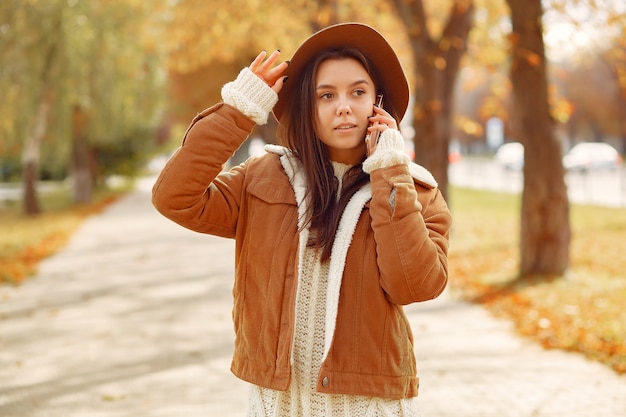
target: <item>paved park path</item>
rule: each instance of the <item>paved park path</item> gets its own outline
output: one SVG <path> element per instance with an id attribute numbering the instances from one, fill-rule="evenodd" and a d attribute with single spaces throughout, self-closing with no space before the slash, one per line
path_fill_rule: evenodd
<path id="1" fill-rule="evenodd" d="M 0 417 L 179 417 L 246 416 L 248 385 L 229 374 L 233 337 L 231 321 L 231 287 L 233 271 L 233 241 L 192 233 L 162 218 L 150 205 L 151 178 L 140 182 L 135 192 L 84 223 L 64 250 L 42 263 L 37 277 L 18 287 L 0 287 Z M 457 302 L 445 293 L 440 299 L 406 308 L 414 329 L 420 378 L 420 406 L 424 417 L 626 417 L 626 378 L 577 354 L 545 350 L 513 333 L 510 323 L 494 318 L 480 306 Z"/>

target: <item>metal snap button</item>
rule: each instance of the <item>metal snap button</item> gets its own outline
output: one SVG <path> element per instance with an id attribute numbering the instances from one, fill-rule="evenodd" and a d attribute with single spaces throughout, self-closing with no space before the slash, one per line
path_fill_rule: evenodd
<path id="1" fill-rule="evenodd" d="M 328 377 L 324 377 L 322 381 L 322 385 L 325 387 L 327 387 L 329 383 L 329 379 Z"/>

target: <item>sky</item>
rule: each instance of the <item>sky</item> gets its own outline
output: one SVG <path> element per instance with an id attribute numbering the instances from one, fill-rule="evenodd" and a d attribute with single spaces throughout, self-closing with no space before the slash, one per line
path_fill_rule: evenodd
<path id="1" fill-rule="evenodd" d="M 552 60 L 561 61 L 582 52 L 601 47 L 606 44 L 607 37 L 618 35 L 617 27 L 607 24 L 611 17 L 618 15 L 626 16 L 626 0 L 595 0 L 596 7 L 591 7 L 587 0 L 570 0 L 565 7 L 566 15 L 546 6 L 544 17 L 544 40 L 548 57 Z"/>

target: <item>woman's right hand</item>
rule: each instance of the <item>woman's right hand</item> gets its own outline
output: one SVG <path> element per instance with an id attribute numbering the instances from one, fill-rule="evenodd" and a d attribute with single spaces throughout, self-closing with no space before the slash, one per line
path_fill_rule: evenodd
<path id="1" fill-rule="evenodd" d="M 262 50 L 257 56 L 251 64 L 249 68 L 252 72 L 260 78 L 277 93 L 281 90 L 282 86 L 286 79 L 283 75 L 288 66 L 288 62 L 283 62 L 272 68 L 273 65 L 280 55 L 280 51 L 277 50 L 273 52 L 268 56 L 266 51 Z"/>

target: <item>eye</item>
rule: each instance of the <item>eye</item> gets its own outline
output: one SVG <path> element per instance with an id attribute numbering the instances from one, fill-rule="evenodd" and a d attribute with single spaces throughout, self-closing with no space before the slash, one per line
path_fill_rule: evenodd
<path id="1" fill-rule="evenodd" d="M 320 94 L 319 98 L 323 100 L 330 100 L 333 96 L 333 94 L 329 92 L 325 92 L 325 93 Z"/>
<path id="2" fill-rule="evenodd" d="M 353 94 L 357 96 L 361 96 L 367 93 L 366 92 L 366 91 L 362 89 L 357 89 L 355 90 L 354 90 Z"/>

